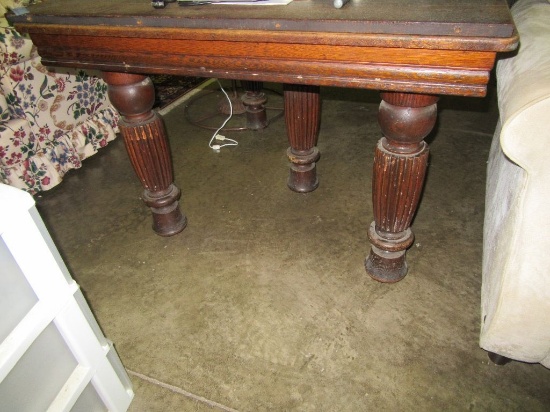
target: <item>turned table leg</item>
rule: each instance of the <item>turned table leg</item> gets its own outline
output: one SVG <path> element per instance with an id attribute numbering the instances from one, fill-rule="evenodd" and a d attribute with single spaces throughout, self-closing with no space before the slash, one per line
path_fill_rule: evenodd
<path id="1" fill-rule="evenodd" d="M 164 236 L 171 236 L 180 232 L 185 228 L 187 221 L 185 216 L 180 212 L 178 201 L 181 195 L 180 191 L 173 183 L 173 175 L 171 158 L 163 122 L 152 109 L 155 95 L 153 84 L 148 77 L 141 75 L 111 72 L 104 72 L 103 77 L 109 87 L 108 91 L 111 102 L 121 115 L 119 125 L 131 163 L 144 188 L 143 200 L 146 205 L 151 208 L 153 219 L 153 230 L 158 234 Z"/>
<path id="2" fill-rule="evenodd" d="M 266 128 L 268 124 L 265 106 L 267 99 L 266 95 L 262 92 L 263 86 L 263 82 L 251 81 L 241 81 L 245 93 L 242 95 L 241 100 L 246 109 L 246 127 L 250 130 L 258 130 Z"/>
<path id="3" fill-rule="evenodd" d="M 403 93 L 383 92 L 378 118 L 384 137 L 378 142 L 375 154 L 372 189 L 374 221 L 369 228 L 368 234 L 371 245 L 371 251 L 365 262 L 365 267 L 368 274 L 378 281 L 392 283 L 400 280 L 407 274 L 407 266 L 405 258 L 406 249 L 412 245 L 414 237 L 410 227 L 419 202 L 426 172 L 429 152 L 427 143 L 423 141 L 435 124 L 437 116 L 437 96 Z"/>
<path id="4" fill-rule="evenodd" d="M 288 157 L 291 163 L 288 185 L 291 190 L 298 192 L 309 192 L 315 190 L 318 186 L 316 163 L 320 156 L 319 152 L 316 146 L 318 137 L 320 117 L 320 88 L 316 86 L 296 85 L 284 84 L 284 104 L 286 128 L 290 146 L 287 152 Z"/>

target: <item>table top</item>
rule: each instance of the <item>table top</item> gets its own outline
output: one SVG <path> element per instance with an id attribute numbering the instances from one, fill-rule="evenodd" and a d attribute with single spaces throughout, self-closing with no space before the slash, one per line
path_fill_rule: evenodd
<path id="1" fill-rule="evenodd" d="M 505 0 L 352 0 L 341 9 L 333 8 L 333 0 L 295 0 L 287 5 L 212 5 L 180 7 L 173 2 L 163 9 L 153 9 L 149 0 L 44 0 L 30 8 L 30 14 L 12 17 L 13 22 L 29 22 L 40 24 L 132 26 L 173 28 L 290 31 L 334 33 L 382 34 L 400 35 L 508 38 L 513 36 L 514 26 Z"/>
<path id="2" fill-rule="evenodd" d="M 333 0 L 295 0 L 287 5 L 211 5 L 184 7 L 171 3 L 164 9 L 154 9 L 148 0 L 43 0 L 38 4 L 29 7 L 29 13 L 10 18 L 17 29 L 30 35 L 45 65 L 63 66 L 145 74 L 157 73 L 345 87 L 355 87 L 408 92 L 483 96 L 497 53 L 515 49 L 519 42 L 506 0 L 352 0 L 340 10 L 333 7 Z"/>

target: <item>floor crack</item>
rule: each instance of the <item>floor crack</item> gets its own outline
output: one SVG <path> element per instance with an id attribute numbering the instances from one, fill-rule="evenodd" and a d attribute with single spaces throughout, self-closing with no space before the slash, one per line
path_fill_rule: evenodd
<path id="1" fill-rule="evenodd" d="M 156 379 L 152 378 L 140 373 L 127 369 L 126 369 L 129 374 L 137 377 L 152 384 L 160 386 L 166 389 L 176 393 L 206 404 L 212 407 L 215 407 L 227 412 L 238 412 L 237 410 L 208 399 L 198 395 L 194 394 L 183 389 L 160 381 Z"/>

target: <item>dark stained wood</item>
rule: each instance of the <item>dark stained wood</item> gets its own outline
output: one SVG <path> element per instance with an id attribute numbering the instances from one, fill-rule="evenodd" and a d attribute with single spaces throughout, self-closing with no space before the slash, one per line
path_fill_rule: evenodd
<path id="1" fill-rule="evenodd" d="M 187 221 L 185 216 L 180 212 L 178 201 L 181 195 L 180 191 L 173 183 L 172 163 L 164 126 L 162 121 L 152 109 L 154 102 L 154 88 L 152 82 L 147 76 L 106 72 L 103 76 L 109 87 L 108 91 L 111 102 L 123 117 L 119 124 L 131 163 L 144 188 L 142 197 L 145 204 L 151 208 L 153 219 L 153 230 L 158 234 L 164 236 L 171 236 L 180 232 L 186 227 Z"/>
<path id="2" fill-rule="evenodd" d="M 104 24 L 131 27 L 153 27 L 259 30 L 392 34 L 479 37 L 511 37 L 513 28 L 505 0 L 417 0 L 413 2 L 406 0 L 358 0 L 350 2 L 343 9 L 335 10 L 331 0 L 296 0 L 284 7 L 233 6 L 180 8 L 170 6 L 162 10 L 153 10 L 148 1 L 108 0 L 58 0 L 44 2 L 32 8 L 34 23 L 92 25 Z"/>
<path id="3" fill-rule="evenodd" d="M 319 86 L 357 87 L 384 91 L 378 119 L 384 135 L 378 144 L 374 162 L 373 197 L 374 221 L 368 233 L 373 248 L 364 265 L 372 277 L 383 282 L 397 282 L 407 273 L 405 253 L 414 240 L 410 226 L 419 202 L 428 160 L 428 146 L 423 140 L 435 124 L 437 95 L 484 96 L 497 53 L 515 50 L 518 38 L 505 0 L 353 0 L 341 9 L 334 9 L 332 0 L 295 0 L 287 6 L 226 6 L 178 7 L 174 4 L 157 11 L 145 0 L 55 0 L 30 6 L 30 14 L 10 17 L 18 30 L 30 34 L 45 64 L 96 69 L 109 72 L 106 77 L 113 102 L 123 115 L 121 127 L 132 163 L 145 188 L 144 200 L 153 210 L 155 231 L 168 236 L 182 230 L 186 222 L 178 207 L 179 190 L 172 183 L 171 165 L 162 122 L 149 112 L 150 92 L 143 74 L 160 73 L 244 80 L 248 95 L 244 98 L 253 128 L 263 127 L 261 113 L 264 101 L 257 86 L 264 81 L 285 83 L 285 117 L 290 147 L 287 153 L 291 163 L 288 185 L 293 190 L 305 193 L 318 187 L 316 168 L 320 109 Z"/>
<path id="4" fill-rule="evenodd" d="M 378 119 L 384 136 L 378 143 L 375 154 L 372 188 L 374 220 L 369 229 L 368 235 L 372 246 L 370 254 L 365 263 L 366 271 L 376 280 L 389 283 L 401 280 L 407 273 L 405 258 L 406 249 L 412 245 L 414 237 L 410 227 L 420 199 L 428 161 L 429 151 L 427 143 L 423 141 L 435 124 L 437 116 L 437 96 L 383 92 Z"/>
<path id="5" fill-rule="evenodd" d="M 162 73 L 259 81 L 394 90 L 417 93 L 483 96 L 496 53 L 514 49 L 518 42 L 505 0 L 428 0 L 411 2 L 406 0 L 355 0 L 337 11 L 329 0 L 294 1 L 286 6 L 269 7 L 251 6 L 210 6 L 181 8 L 173 4 L 161 10 L 154 10 L 147 1 L 101 0 L 92 2 L 81 0 L 58 0 L 33 6 L 29 15 L 11 17 L 19 30 L 30 33 L 43 59 L 46 64 L 135 73 Z"/>
<path id="6" fill-rule="evenodd" d="M 27 31 L 31 26 L 34 33 L 45 35 L 70 33 L 83 36 L 90 35 L 98 38 L 105 37 L 147 38 L 173 40 L 182 39 L 197 40 L 204 39 L 206 34 L 209 41 L 215 41 L 219 40 L 279 43 L 340 45 L 370 47 L 392 47 L 439 50 L 492 51 L 511 51 L 517 46 L 517 37 L 513 35 L 505 38 L 484 37 L 438 36 L 433 34 L 422 36 L 417 35 L 374 33 L 355 33 L 295 31 L 288 32 L 282 31 L 271 31 L 267 37 L 265 30 L 219 29 L 204 29 L 153 27 L 135 27 L 105 26 L 105 31 L 99 32 L 95 29 L 97 25 L 82 25 L 26 22 L 33 16 L 29 16 L 24 19 L 13 17 L 9 20 L 16 20 L 15 24 L 23 31 Z"/>
<path id="7" fill-rule="evenodd" d="M 436 53 L 429 49 L 419 48 L 345 45 L 296 43 L 296 33 L 287 33 L 283 36 L 277 36 L 277 44 L 270 41 L 258 42 L 258 34 L 241 31 L 230 33 L 231 40 L 212 40 L 209 30 L 189 31 L 174 30 L 163 40 L 151 29 L 140 31 L 141 37 L 128 37 L 127 31 L 119 28 L 102 27 L 99 35 L 81 34 L 83 30 L 87 33 L 93 32 L 93 28 L 25 25 L 20 25 L 20 29 L 30 32 L 45 64 L 89 68 L 112 71 L 148 73 L 161 73 L 248 80 L 392 90 L 421 93 L 481 96 L 485 94 L 489 73 L 493 66 L 496 52 L 492 50 L 486 51 L 440 50 Z"/>
<path id="8" fill-rule="evenodd" d="M 309 86 L 285 84 L 284 89 L 285 119 L 287 134 L 290 145 L 287 154 L 291 164 L 288 182 L 288 186 L 291 190 L 302 193 L 314 191 L 318 186 L 318 182 L 315 162 L 319 159 L 320 154 L 316 146 L 319 132 L 321 103 L 320 96 L 320 90 L 318 86 Z"/>
<path id="9" fill-rule="evenodd" d="M 245 92 L 241 98 L 243 104 L 246 110 L 246 127 L 250 130 L 257 130 L 264 129 L 268 124 L 267 115 L 265 107 L 267 100 L 266 94 L 262 92 L 263 82 L 249 81 L 241 81 L 241 84 Z"/>

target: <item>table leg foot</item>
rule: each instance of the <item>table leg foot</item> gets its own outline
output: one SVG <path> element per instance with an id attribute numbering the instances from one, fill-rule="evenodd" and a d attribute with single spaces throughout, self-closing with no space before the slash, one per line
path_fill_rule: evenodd
<path id="1" fill-rule="evenodd" d="M 289 171 L 289 176 L 287 184 L 290 189 L 296 192 L 303 193 L 311 192 L 317 188 L 319 184 L 317 176 L 316 163 L 320 156 L 319 151 L 315 147 L 308 152 L 296 153 L 291 147 L 287 151 L 287 155 L 291 163 Z"/>
<path id="2" fill-rule="evenodd" d="M 157 235 L 168 237 L 179 233 L 184 230 L 187 225 L 187 217 L 181 213 L 178 206 L 178 201 L 181 196 L 181 191 L 175 185 L 171 184 L 165 191 L 157 192 L 152 192 L 144 190 L 142 197 L 145 204 L 151 209 L 153 221 L 152 228 Z"/>
<path id="3" fill-rule="evenodd" d="M 394 283 L 399 281 L 405 277 L 408 269 L 405 258 L 405 251 L 397 252 L 389 252 L 381 250 L 375 247 L 371 247 L 370 253 L 365 260 L 365 271 L 374 279 L 383 283 Z"/>
<path id="4" fill-rule="evenodd" d="M 288 187 L 295 192 L 306 193 L 315 190 L 319 185 L 316 168 L 316 163 L 321 156 L 316 146 L 319 129 L 321 103 L 320 98 L 320 88 L 316 86 L 295 85 L 285 84 L 284 89 L 285 113 L 285 122 L 290 146 L 286 153 L 291 163 L 289 172 Z"/>
<path id="5" fill-rule="evenodd" d="M 414 235 L 410 229 L 406 229 L 404 232 L 384 237 L 380 236 L 376 229 L 374 221 L 369 228 L 369 239 L 371 243 L 371 251 L 365 261 L 365 268 L 368 274 L 374 279 L 380 282 L 387 283 L 394 283 L 399 281 L 404 278 L 407 273 L 408 267 L 405 259 L 406 255 L 406 249 L 413 243 Z"/>

